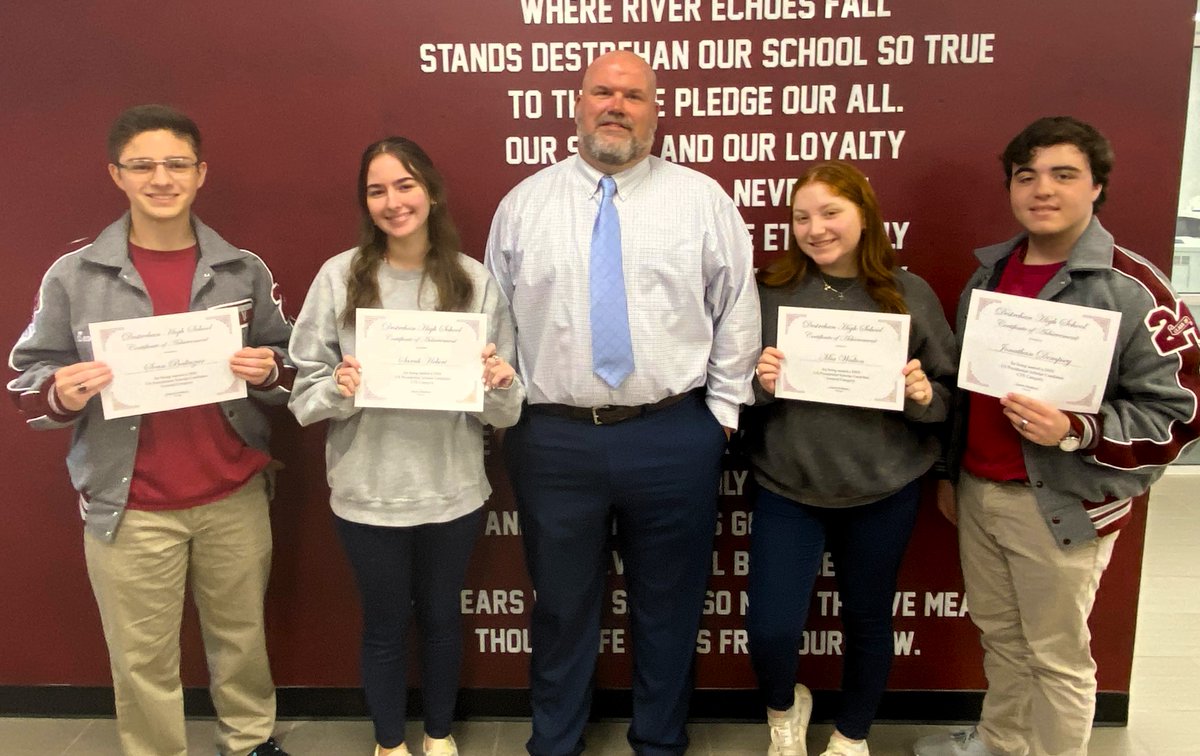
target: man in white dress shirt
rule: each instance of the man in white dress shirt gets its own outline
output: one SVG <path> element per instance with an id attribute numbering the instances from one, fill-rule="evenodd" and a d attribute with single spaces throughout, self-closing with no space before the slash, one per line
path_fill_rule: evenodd
<path id="1" fill-rule="evenodd" d="M 533 730 L 526 749 L 536 756 L 566 756 L 582 753 L 599 640 L 611 526 L 615 522 L 628 594 L 633 656 L 633 716 L 627 737 L 638 755 L 683 754 L 688 744 L 685 727 L 692 686 L 692 661 L 711 558 L 722 455 L 727 437 L 737 426 L 739 405 L 751 401 L 749 382 L 760 345 L 760 323 L 749 236 L 734 203 L 712 178 L 649 155 L 657 124 L 656 79 L 648 64 L 633 53 L 618 50 L 595 59 L 587 70 L 576 106 L 580 153 L 528 177 L 503 199 L 493 220 L 485 261 L 511 302 L 517 329 L 518 367 L 528 388 L 528 407 L 520 424 L 507 433 L 505 451 L 522 521 L 527 564 L 538 597 L 533 609 L 531 683 Z"/>

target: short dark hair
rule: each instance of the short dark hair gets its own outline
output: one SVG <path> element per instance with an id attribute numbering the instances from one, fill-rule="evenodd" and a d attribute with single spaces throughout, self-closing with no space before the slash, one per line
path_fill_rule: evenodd
<path id="1" fill-rule="evenodd" d="M 1114 152 L 1107 138 L 1091 125 L 1069 116 L 1056 116 L 1038 119 L 1028 126 L 1009 143 L 1000 157 L 1006 175 L 1005 186 L 1009 186 L 1015 168 L 1029 163 L 1037 149 L 1061 144 L 1068 144 L 1076 147 L 1087 157 L 1094 183 L 1100 185 L 1101 190 L 1093 204 L 1093 212 L 1098 211 L 1105 201 L 1109 176 L 1114 164 Z"/>
<path id="2" fill-rule="evenodd" d="M 154 104 L 148 104 L 128 108 L 117 117 L 109 131 L 107 143 L 108 156 L 110 163 L 116 164 L 124 147 L 139 134 L 149 131 L 165 130 L 188 142 L 195 153 L 197 160 L 201 159 L 201 137 L 197 125 L 188 116 L 169 106 Z"/>

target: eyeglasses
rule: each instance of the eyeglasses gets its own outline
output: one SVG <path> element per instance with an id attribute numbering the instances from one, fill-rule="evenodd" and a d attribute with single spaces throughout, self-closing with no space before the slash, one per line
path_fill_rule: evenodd
<path id="1" fill-rule="evenodd" d="M 168 158 L 160 160 L 140 159 L 126 163 L 116 162 L 117 166 L 132 175 L 144 177 L 152 175 L 156 170 L 158 165 L 162 165 L 169 173 L 179 175 L 187 174 L 197 167 L 199 161 L 183 158 Z"/>

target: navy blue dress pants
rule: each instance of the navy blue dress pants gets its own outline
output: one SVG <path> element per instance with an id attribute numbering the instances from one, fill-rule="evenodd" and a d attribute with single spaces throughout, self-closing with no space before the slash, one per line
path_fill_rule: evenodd
<path id="1" fill-rule="evenodd" d="M 609 534 L 615 521 L 627 590 L 633 662 L 632 719 L 627 737 L 636 753 L 648 756 L 683 753 L 687 749 L 686 721 L 691 693 L 694 650 L 711 562 L 724 432 L 701 398 L 693 395 L 668 408 L 609 426 L 544 414 L 532 407 L 506 436 L 505 450 L 521 518 L 527 565 L 536 594 L 531 626 L 531 665 L 532 733 L 526 749 L 535 756 L 573 756 L 584 751 L 583 730 L 589 715 L 607 573 L 611 563 Z"/>

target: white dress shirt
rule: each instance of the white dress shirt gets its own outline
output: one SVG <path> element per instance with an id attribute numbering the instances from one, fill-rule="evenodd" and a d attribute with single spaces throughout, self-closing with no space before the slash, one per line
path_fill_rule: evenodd
<path id="1" fill-rule="evenodd" d="M 693 170 L 651 156 L 614 177 L 618 189 L 614 200 L 620 220 L 623 263 L 635 371 L 615 390 L 593 373 L 589 309 L 589 264 L 591 235 L 600 200 L 599 180 L 602 174 L 575 155 L 522 181 L 499 204 L 487 242 L 485 262 L 511 303 L 517 330 L 518 365 L 531 404 L 554 403 L 582 407 L 647 404 L 703 386 L 709 408 L 722 425 L 736 429 L 739 405 L 752 401 L 750 381 L 761 343 L 760 318 L 749 234 L 733 202 L 715 181 Z"/>

